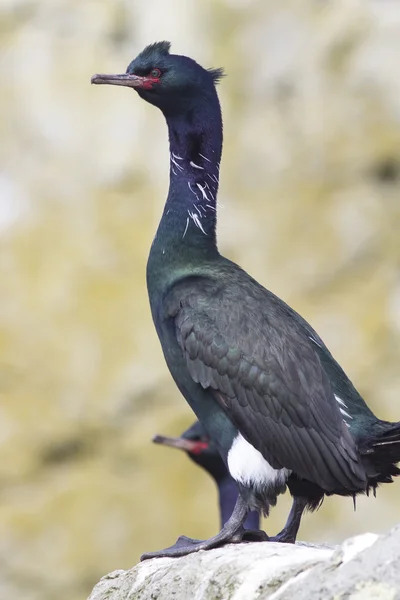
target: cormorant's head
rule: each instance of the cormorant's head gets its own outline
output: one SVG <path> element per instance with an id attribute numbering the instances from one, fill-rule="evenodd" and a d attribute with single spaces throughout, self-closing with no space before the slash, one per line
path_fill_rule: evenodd
<path id="1" fill-rule="evenodd" d="M 186 451 L 189 457 L 197 464 L 207 470 L 212 477 L 218 482 L 228 475 L 228 471 L 215 446 L 206 433 L 199 421 L 197 421 L 178 438 L 174 438 L 157 435 L 153 438 L 153 442 L 164 445 L 180 449 Z"/>
<path id="2" fill-rule="evenodd" d="M 125 86 L 134 88 L 142 98 L 161 109 L 165 115 L 186 111 L 193 107 L 205 97 L 215 94 L 215 85 L 223 75 L 222 69 L 205 69 L 189 57 L 169 53 L 171 43 L 164 41 L 149 45 L 130 63 L 125 74 L 108 75 L 98 74 L 92 77 L 91 82 L 95 84 L 107 84 Z"/>

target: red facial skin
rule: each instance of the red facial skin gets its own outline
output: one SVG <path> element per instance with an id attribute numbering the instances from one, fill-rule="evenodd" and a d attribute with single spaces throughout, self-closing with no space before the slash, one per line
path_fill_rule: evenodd
<path id="1" fill-rule="evenodd" d="M 141 76 L 129 73 L 121 74 L 97 74 L 92 77 L 91 82 L 95 84 L 102 84 L 117 85 L 148 90 L 152 89 L 155 84 L 159 84 L 162 73 L 159 69 L 154 69 L 149 75 Z"/>
<path id="2" fill-rule="evenodd" d="M 158 77 L 144 77 L 143 80 L 141 88 L 144 89 L 148 90 L 152 89 L 153 85 L 156 84 L 160 83 L 160 78 Z"/>
<path id="3" fill-rule="evenodd" d="M 190 451 L 191 453 L 196 455 L 200 454 L 209 447 L 207 442 L 193 442 L 193 446 L 191 450 Z"/>

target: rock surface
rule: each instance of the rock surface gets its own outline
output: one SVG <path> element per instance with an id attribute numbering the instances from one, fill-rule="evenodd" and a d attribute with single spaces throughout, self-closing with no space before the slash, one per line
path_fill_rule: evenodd
<path id="1" fill-rule="evenodd" d="M 299 543 L 295 545 L 264 543 L 229 546 L 176 559 L 154 559 L 140 564 L 128 571 L 115 571 L 102 578 L 91 594 L 89 600 L 191 600 L 259 600 L 264 599 L 295 600 L 394 600 L 400 598 L 400 527 L 396 527 L 389 534 L 380 536 L 368 533 L 346 540 L 341 546 L 330 548 Z"/>

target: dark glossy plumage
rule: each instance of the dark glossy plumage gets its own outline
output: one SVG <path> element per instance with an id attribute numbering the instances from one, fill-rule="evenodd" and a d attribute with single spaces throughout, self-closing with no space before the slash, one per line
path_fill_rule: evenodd
<path id="1" fill-rule="evenodd" d="M 380 421 L 374 416 L 314 330 L 294 311 L 235 264 L 220 255 L 216 243 L 216 201 L 219 179 L 219 164 L 222 148 L 222 118 L 215 86 L 218 72 L 204 69 L 189 57 L 169 54 L 169 45 L 164 42 L 147 47 L 130 65 L 125 75 L 95 75 L 92 82 L 132 86 L 142 98 L 161 109 L 167 121 L 170 146 L 170 185 L 166 205 L 150 253 L 147 268 L 147 282 L 152 315 L 168 367 L 178 387 L 198 417 L 239 486 L 240 493 L 232 515 L 219 534 L 209 540 L 201 542 L 180 538 L 172 548 L 143 556 L 175 556 L 243 539 L 243 523 L 250 507 L 267 513 L 287 485 L 294 496 L 294 505 L 287 525 L 278 539 L 294 542 L 304 507 L 315 508 L 326 493 L 356 496 L 399 473 L 395 464 L 399 459 L 399 425 Z M 255 531 L 256 538 L 265 539 L 265 535 Z"/>
<path id="2" fill-rule="evenodd" d="M 175 314 L 176 334 L 191 377 L 204 388 L 209 389 L 218 403 L 228 414 L 239 430 L 275 469 L 286 468 L 330 491 L 343 487 L 354 491 L 365 488 L 366 474 L 338 407 L 328 378 L 318 358 L 315 346 L 310 339 L 302 335 L 296 323 L 283 303 L 232 263 L 221 259 L 213 277 L 197 281 L 194 294 L 191 281 L 179 283 L 164 301 L 168 315 Z"/>

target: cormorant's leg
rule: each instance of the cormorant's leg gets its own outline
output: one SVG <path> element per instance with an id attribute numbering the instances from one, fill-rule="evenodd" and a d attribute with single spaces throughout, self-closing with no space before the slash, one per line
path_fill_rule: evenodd
<path id="1" fill-rule="evenodd" d="M 238 543 L 244 541 L 267 541 L 268 537 L 266 533 L 260 530 L 245 530 L 243 524 L 246 518 L 248 511 L 248 504 L 239 493 L 238 498 L 231 516 L 217 535 L 207 540 L 200 541 L 181 536 L 174 545 L 165 549 L 158 551 L 146 553 L 141 556 L 142 561 L 148 559 L 158 557 L 177 557 L 203 550 L 207 550 L 222 545 L 230 543 Z"/>
<path id="2" fill-rule="evenodd" d="M 286 523 L 282 531 L 275 536 L 269 538 L 269 541 L 288 543 L 295 543 L 301 520 L 304 511 L 307 505 L 307 499 L 299 496 L 294 496 L 292 506 Z"/>

